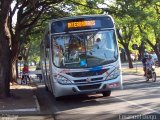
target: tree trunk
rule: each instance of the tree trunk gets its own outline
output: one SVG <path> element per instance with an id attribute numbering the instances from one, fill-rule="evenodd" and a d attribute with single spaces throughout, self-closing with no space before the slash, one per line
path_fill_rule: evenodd
<path id="1" fill-rule="evenodd" d="M 12 84 L 17 83 L 17 76 L 16 65 L 16 61 L 15 61 L 11 63 L 11 80 Z"/>
<path id="2" fill-rule="evenodd" d="M 4 32 L 4 30 L 2 34 L 0 32 L 0 98 L 8 97 L 10 93 L 9 90 L 9 85 L 10 87 L 9 81 L 10 83 L 10 76 L 9 78 L 10 72 L 10 64 L 9 66 L 10 62 L 10 55 L 9 46 L 7 42 L 7 40 L 5 34 L 3 34 Z"/>
<path id="3" fill-rule="evenodd" d="M 127 57 L 128 58 L 129 68 L 133 68 L 133 66 L 131 58 L 129 49 L 127 47 L 125 48 Z"/>
<path id="4" fill-rule="evenodd" d="M 18 60 L 16 60 L 16 76 L 18 79 L 19 75 L 18 73 L 20 72 L 18 68 Z"/>
<path id="5" fill-rule="evenodd" d="M 138 49 L 139 55 L 138 56 L 138 60 L 140 60 L 141 61 L 143 57 L 144 51 L 144 43 L 143 40 Z"/>
<path id="6" fill-rule="evenodd" d="M 1 4 L 0 8 L 1 6 L 0 10 L 1 8 L 0 15 L 0 98 L 4 98 L 9 96 L 10 94 L 10 75 L 9 77 L 10 73 L 10 49 L 9 45 L 11 36 L 10 35 L 8 25 L 7 26 L 8 20 L 8 13 L 10 8 L 11 0 L 3 0 L 2 2 L 1 0 Z"/>
<path id="7" fill-rule="evenodd" d="M 12 50 L 11 59 L 11 63 L 10 64 L 12 65 L 11 74 L 11 81 L 12 83 L 16 83 L 17 81 L 17 70 L 15 69 L 18 69 L 16 64 L 19 52 L 19 45 L 18 47 L 19 44 L 18 43 L 19 35 L 15 35 L 17 36 L 12 37 Z"/>
<path id="8" fill-rule="evenodd" d="M 128 48 L 129 43 L 124 43 L 122 40 L 121 43 L 123 46 L 125 50 L 125 52 L 127 56 L 128 60 L 129 68 L 133 68 L 133 66 L 130 54 L 130 50 Z"/>
<path id="9" fill-rule="evenodd" d="M 12 83 L 16 83 L 17 81 L 17 70 L 15 69 L 18 69 L 17 66 L 16 62 L 17 60 L 16 61 L 17 57 L 16 55 L 14 57 L 12 53 L 11 62 L 10 60 L 11 68 L 11 81 Z M 14 54 L 16 54 L 16 51 L 15 52 Z M 12 52 L 14 52 L 13 50 Z"/>

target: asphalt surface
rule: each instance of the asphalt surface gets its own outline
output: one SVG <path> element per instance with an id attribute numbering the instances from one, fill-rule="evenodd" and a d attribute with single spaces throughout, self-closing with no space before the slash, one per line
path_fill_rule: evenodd
<path id="1" fill-rule="evenodd" d="M 158 120 L 160 117 L 160 93 L 159 95 L 160 87 L 160 78 L 158 74 L 156 82 L 149 81 L 147 83 L 143 74 L 126 72 L 123 75 L 124 90 L 118 90 L 112 91 L 111 97 L 103 97 L 102 94 L 89 95 L 85 95 L 71 96 L 63 97 L 60 101 L 56 101 L 53 95 L 45 89 L 44 84 L 40 82 L 36 79 L 33 79 L 33 83 L 38 87 L 35 90 L 35 94 L 37 98 L 38 102 L 40 106 L 40 111 L 38 112 L 18 115 L 14 114 L 13 115 L 7 114 L 3 114 L 3 116 L 0 116 L 0 120 L 4 119 L 25 120 L 136 120 Z M 121 65 L 123 69 L 129 67 L 127 63 Z M 141 63 L 137 63 L 138 68 L 142 68 Z M 33 74 L 34 77 L 34 73 Z"/>
<path id="2" fill-rule="evenodd" d="M 60 101 L 56 101 L 53 96 L 52 93 L 46 91 L 44 87 L 44 85 L 38 85 L 38 89 L 37 89 L 36 93 L 39 103 L 41 107 L 41 114 L 52 114 L 56 120 L 91 120 L 89 119 L 96 120 L 123 120 L 127 119 L 131 120 L 132 119 L 136 116 L 136 120 L 158 120 L 160 117 L 160 109 L 159 111 L 160 103 L 160 93 L 159 95 L 160 87 L 160 78 L 158 75 L 157 77 L 157 81 L 155 82 L 151 82 L 153 81 L 146 82 L 145 78 L 143 74 L 135 73 L 134 74 L 130 73 L 123 73 L 124 90 L 118 90 L 112 91 L 112 93 L 110 97 L 103 97 L 102 94 L 89 95 L 85 95 L 71 96 L 63 97 Z M 128 119 L 128 117 L 126 118 L 127 115 L 130 115 Z M 139 67 L 141 67 L 141 64 L 139 64 Z M 125 68 L 124 66 L 121 67 Z"/>

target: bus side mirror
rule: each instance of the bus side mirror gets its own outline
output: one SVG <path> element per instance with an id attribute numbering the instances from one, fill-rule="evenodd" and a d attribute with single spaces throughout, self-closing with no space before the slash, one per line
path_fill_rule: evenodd
<path id="1" fill-rule="evenodd" d="M 116 31 L 117 35 L 120 40 L 123 38 L 122 34 L 122 30 L 120 29 L 116 29 Z"/>

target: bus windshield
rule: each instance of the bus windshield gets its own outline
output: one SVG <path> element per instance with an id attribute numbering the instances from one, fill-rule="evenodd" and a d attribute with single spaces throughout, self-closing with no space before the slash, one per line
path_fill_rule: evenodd
<path id="1" fill-rule="evenodd" d="M 114 30 L 107 30 L 103 31 L 99 31 L 78 33 L 74 33 L 59 35 L 53 35 L 52 38 L 52 50 L 53 62 L 56 67 L 64 68 L 68 68 L 70 69 L 75 68 L 94 67 L 108 64 L 113 62 L 117 60 L 118 58 L 118 53 L 116 40 Z"/>

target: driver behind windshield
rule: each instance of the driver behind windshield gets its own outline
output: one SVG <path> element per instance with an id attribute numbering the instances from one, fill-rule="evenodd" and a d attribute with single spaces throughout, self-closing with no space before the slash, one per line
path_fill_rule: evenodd
<path id="1" fill-rule="evenodd" d="M 97 38 L 94 45 L 93 46 L 89 53 L 90 55 L 98 58 L 105 59 L 110 59 L 111 57 L 112 55 L 113 57 L 114 51 L 108 48 L 107 49 L 107 45 L 106 40 L 98 38 Z"/>

